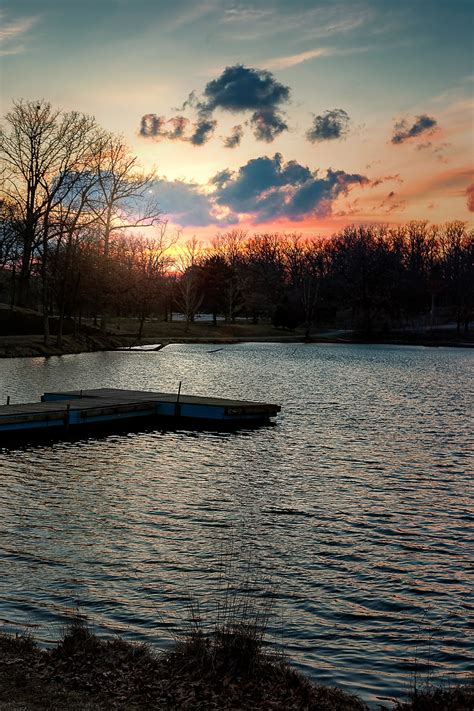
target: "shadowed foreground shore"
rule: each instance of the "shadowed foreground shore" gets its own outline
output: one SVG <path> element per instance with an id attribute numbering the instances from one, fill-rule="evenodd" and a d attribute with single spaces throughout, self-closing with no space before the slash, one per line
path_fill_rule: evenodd
<path id="1" fill-rule="evenodd" d="M 251 627 L 218 630 L 211 636 L 206 636 L 198 629 L 177 640 L 173 649 L 158 654 L 146 645 L 131 644 L 120 639 L 102 640 L 91 632 L 82 621 L 73 621 L 54 648 L 46 650 L 39 648 L 31 637 L 0 634 L 0 710 L 5 711 L 67 709 L 71 711 L 95 711 L 99 709 L 219 709 L 224 711 L 235 709 L 339 711 L 364 711 L 367 707 L 362 700 L 335 688 L 314 684 L 292 668 L 282 656 L 269 652 L 257 630 Z M 470 686 L 443 688 L 432 687 L 416 694 L 412 699 L 381 708 L 403 711 L 471 711 L 474 707 L 474 688 Z"/>

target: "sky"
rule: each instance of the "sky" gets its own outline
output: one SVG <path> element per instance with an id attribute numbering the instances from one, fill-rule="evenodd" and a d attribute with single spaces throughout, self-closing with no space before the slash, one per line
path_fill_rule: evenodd
<path id="1" fill-rule="evenodd" d="M 1 114 L 5 114 L 14 99 L 48 100 L 57 108 L 93 114 L 103 127 L 123 135 L 145 170 L 156 172 L 153 188 L 165 218 L 186 236 L 204 239 L 236 227 L 255 232 L 297 232 L 308 236 L 333 234 L 348 224 L 369 223 L 399 224 L 416 218 L 438 223 L 458 219 L 472 223 L 474 208 L 473 66 L 474 4 L 469 0 L 327 0 L 257 1 L 209 0 L 2 0 L 0 7 Z"/>

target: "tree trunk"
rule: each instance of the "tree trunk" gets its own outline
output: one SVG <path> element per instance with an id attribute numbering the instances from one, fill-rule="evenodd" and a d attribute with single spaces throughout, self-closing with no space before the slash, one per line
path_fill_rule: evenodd
<path id="1" fill-rule="evenodd" d="M 58 329 L 56 341 L 56 346 L 61 349 L 62 346 L 63 327 L 64 319 L 64 314 L 65 310 L 64 303 L 63 299 L 60 306 L 60 310 L 58 322 Z"/>
<path id="2" fill-rule="evenodd" d="M 431 294 L 431 298 L 430 319 L 430 330 L 433 330 L 434 326 L 435 314 L 435 295 L 434 290 Z"/>
<path id="3" fill-rule="evenodd" d="M 41 268 L 42 284 L 42 295 L 43 317 L 43 336 L 45 345 L 49 347 L 50 341 L 49 314 L 49 284 L 47 260 L 48 240 L 47 233 L 48 235 L 48 228 L 46 222 L 43 235 L 43 251 Z"/>
<path id="4" fill-rule="evenodd" d="M 144 310 L 143 310 L 140 317 L 138 334 L 137 335 L 137 340 L 140 342 L 142 338 L 144 325 L 145 321 L 145 314 Z"/>

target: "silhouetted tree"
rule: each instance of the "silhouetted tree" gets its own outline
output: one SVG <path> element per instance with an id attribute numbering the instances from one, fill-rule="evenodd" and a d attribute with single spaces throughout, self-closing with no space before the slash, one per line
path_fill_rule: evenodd
<path id="1" fill-rule="evenodd" d="M 42 282 L 42 299 L 45 342 L 49 339 L 48 307 L 49 299 L 48 242 L 55 235 L 57 210 L 76 188 L 86 170 L 97 135 L 97 127 L 94 119 L 76 111 L 65 113 L 53 109 L 49 103 L 42 101 L 17 101 L 4 118 L 6 127 L 2 127 L 0 134 L 0 158 L 3 181 L 1 197 L 13 205 L 19 217 L 17 225 L 19 239 L 21 246 L 18 295 L 18 303 L 27 304 L 29 281 L 35 253 L 39 261 L 39 271 Z"/>

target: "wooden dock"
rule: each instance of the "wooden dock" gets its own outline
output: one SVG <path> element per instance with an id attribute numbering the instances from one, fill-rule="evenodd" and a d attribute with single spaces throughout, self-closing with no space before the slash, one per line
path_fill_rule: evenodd
<path id="1" fill-rule="evenodd" d="M 236 400 L 167 393 L 114 389 L 94 389 L 88 390 L 44 393 L 39 403 L 11 404 L 0 406 L 0 439 L 5 440 L 8 436 L 19 435 L 57 433 L 66 433 L 84 428 L 93 429 L 103 425 L 120 427 L 126 423 L 142 421 L 159 426 L 167 423 L 173 426 L 196 426 L 233 427 L 258 425 L 268 423 L 281 409 L 279 405 Z"/>

